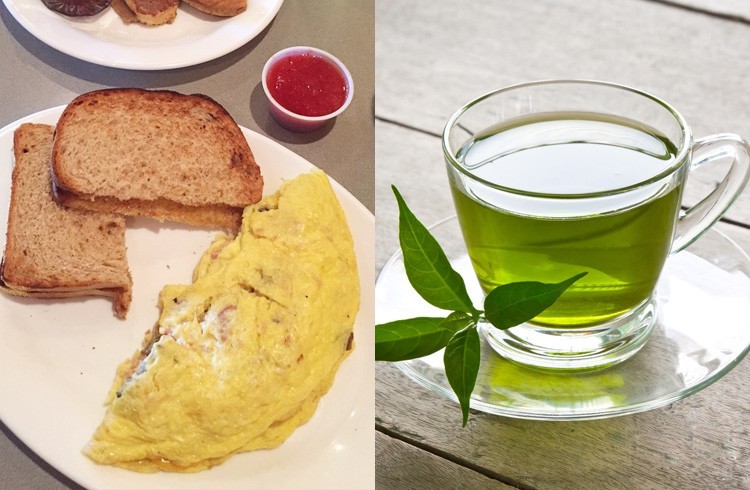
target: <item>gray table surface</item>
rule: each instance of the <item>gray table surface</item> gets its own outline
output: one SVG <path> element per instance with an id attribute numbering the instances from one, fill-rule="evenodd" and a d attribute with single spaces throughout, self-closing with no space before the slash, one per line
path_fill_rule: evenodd
<path id="1" fill-rule="evenodd" d="M 439 136 L 448 117 L 463 104 L 496 88 L 527 81 L 566 78 L 600 79 L 638 87 L 667 100 L 684 114 L 697 137 L 732 131 L 750 139 L 750 12 L 745 1 L 714 2 L 707 0 L 621 1 L 573 0 L 496 0 L 461 2 L 446 0 L 413 0 L 409 2 L 377 1 L 376 6 L 376 208 L 376 266 L 379 270 L 398 247 L 397 208 L 389 185 L 396 184 L 416 215 L 428 225 L 454 214 L 444 168 Z M 660 409 L 612 419 L 577 422 L 544 422 L 509 419 L 472 410 L 467 427 L 461 428 L 458 404 L 419 386 L 388 362 L 376 365 L 376 487 L 386 489 L 455 488 L 580 489 L 750 489 L 750 388 L 750 362 L 746 359 L 727 375 L 701 392 Z M 745 190 L 718 228 L 750 252 L 750 190 Z M 692 174 L 685 192 L 685 203 L 694 203 L 714 187 L 723 170 L 718 168 Z M 736 320 L 750 329 L 750 316 Z"/>
<path id="2" fill-rule="evenodd" d="M 310 2 L 305 0 L 286 0 L 272 23 L 254 39 L 237 50 L 222 57 L 196 66 L 166 71 L 131 71 L 97 66 L 61 53 L 39 41 L 18 24 L 4 5 L 0 6 L 0 128 L 22 117 L 47 108 L 65 104 L 79 94 L 95 89 L 113 87 L 165 88 L 185 93 L 204 93 L 221 103 L 239 124 L 274 139 L 322 169 L 346 188 L 370 210 L 374 211 L 374 0 L 363 0 Z M 266 60 L 278 50 L 295 45 L 311 45 L 331 52 L 347 65 L 355 82 L 355 93 L 352 105 L 332 125 L 311 134 L 296 134 L 283 129 L 270 119 L 260 81 L 261 70 Z M 73 483 L 39 458 L 0 422 L 0 489 L 50 489 L 76 487 Z M 3 392 L 2 397 L 14 396 Z"/>

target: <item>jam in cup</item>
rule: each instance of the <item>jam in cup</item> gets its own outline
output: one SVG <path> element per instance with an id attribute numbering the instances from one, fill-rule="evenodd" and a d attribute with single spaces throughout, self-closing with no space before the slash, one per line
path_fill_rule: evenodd
<path id="1" fill-rule="evenodd" d="M 262 74 L 262 84 L 269 101 L 269 109 L 271 114 L 278 123 L 287 129 L 300 132 L 309 132 L 317 129 L 344 111 L 350 103 L 353 95 L 353 83 L 351 75 L 342 62 L 332 55 L 317 48 L 297 46 L 284 49 L 275 54 L 266 62 Z"/>

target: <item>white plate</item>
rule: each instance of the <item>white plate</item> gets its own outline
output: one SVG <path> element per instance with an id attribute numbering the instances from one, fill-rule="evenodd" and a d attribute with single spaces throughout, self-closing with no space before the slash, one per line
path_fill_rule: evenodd
<path id="1" fill-rule="evenodd" d="M 260 33 L 272 21 L 284 0 L 248 0 L 248 9 L 235 17 L 223 18 L 205 14 L 184 4 L 180 5 L 175 21 L 171 24 L 154 27 L 137 24 L 125 25 L 111 7 L 94 16 L 77 18 L 64 16 L 50 10 L 39 0 L 2 0 L 13 17 L 29 32 L 43 42 L 56 49 L 73 57 L 100 65 L 118 68 L 145 70 L 170 69 L 194 65 L 220 57 L 244 45 Z"/>
<path id="2" fill-rule="evenodd" d="M 129 220 L 126 236 L 129 263 L 134 282 L 133 301 L 126 321 L 114 319 L 111 302 L 102 298 L 59 300 L 37 300 L 0 295 L 0 419 L 33 451 L 73 480 L 89 488 L 152 489 L 302 488 L 353 489 L 374 487 L 374 216 L 338 183 L 331 182 L 343 206 L 354 237 L 362 290 L 360 311 L 354 326 L 356 349 L 342 364 L 331 390 L 323 398 L 313 418 L 277 449 L 238 454 L 211 470 L 192 474 L 141 474 L 93 463 L 80 453 L 105 414 L 103 403 L 118 364 L 138 349 L 144 332 L 158 319 L 157 296 L 164 284 L 189 283 L 193 268 L 215 233 L 184 226 L 160 225 L 145 219 Z M 272 193 L 282 181 L 313 169 L 312 164 L 268 138 L 242 128 L 261 167 L 266 185 L 264 194 Z M 21 122 L 55 123 L 64 107 L 55 107 L 27 117 L 0 130 L 0 231 L 0 250 L 4 249 L 12 160 L 12 132 Z"/>

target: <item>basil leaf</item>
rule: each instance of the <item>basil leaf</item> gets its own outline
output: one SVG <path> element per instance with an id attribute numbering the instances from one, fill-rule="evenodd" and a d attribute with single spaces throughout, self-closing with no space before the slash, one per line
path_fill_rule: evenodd
<path id="1" fill-rule="evenodd" d="M 489 293 L 485 299 L 484 306 L 484 316 L 492 325 L 499 329 L 505 329 L 515 326 L 532 319 L 554 304 L 564 291 L 576 281 L 588 273 L 584 272 L 558 283 L 552 284 L 537 282 L 518 282 L 499 286 Z"/>
<path id="2" fill-rule="evenodd" d="M 476 313 L 462 278 L 452 267 L 442 248 L 426 228 L 409 209 L 396 187 L 391 186 L 398 202 L 399 212 L 399 239 L 404 258 L 404 264 L 407 276 L 412 286 L 418 294 L 430 304 L 442 309 Z"/>
<path id="3" fill-rule="evenodd" d="M 431 354 L 445 347 L 454 332 L 441 326 L 448 319 L 442 318 L 418 317 L 377 325 L 375 329 L 375 356 L 377 361 L 399 361 L 421 357 Z"/>
<path id="4" fill-rule="evenodd" d="M 446 376 L 460 403 L 463 416 L 463 427 L 467 424 L 469 412 L 471 394 L 475 386 L 480 364 L 480 341 L 475 324 L 459 331 L 452 337 L 445 348 L 444 361 Z"/>

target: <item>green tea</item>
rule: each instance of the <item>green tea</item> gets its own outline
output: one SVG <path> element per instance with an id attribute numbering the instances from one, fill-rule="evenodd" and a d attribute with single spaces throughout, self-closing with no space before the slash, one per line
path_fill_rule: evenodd
<path id="1" fill-rule="evenodd" d="M 507 202 L 508 193 L 483 190 L 454 177 L 451 184 L 455 205 L 470 258 L 483 289 L 488 292 L 498 285 L 518 281 L 557 282 L 584 271 L 589 273 L 565 292 L 556 304 L 533 320 L 537 324 L 558 327 L 583 327 L 607 321 L 629 311 L 650 297 L 670 249 L 682 188 L 674 182 L 657 188 L 647 188 L 634 197 L 629 193 L 594 199 L 547 199 L 515 195 Z M 580 194 L 606 191 L 636 184 L 656 175 L 674 163 L 675 148 L 667 139 L 654 132 L 617 120 L 579 119 L 540 120 L 511 131 L 496 131 L 470 141 L 458 155 L 460 161 L 476 175 L 487 181 L 532 193 L 559 194 Z M 510 149 L 520 141 L 526 145 L 521 149 Z M 571 139 L 568 134 L 585 135 Z"/>

